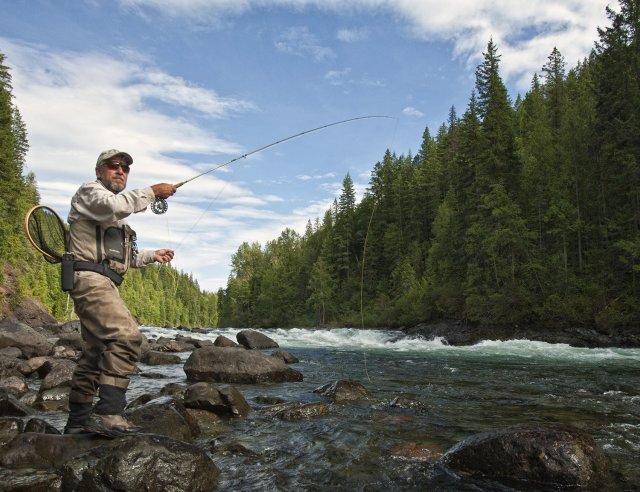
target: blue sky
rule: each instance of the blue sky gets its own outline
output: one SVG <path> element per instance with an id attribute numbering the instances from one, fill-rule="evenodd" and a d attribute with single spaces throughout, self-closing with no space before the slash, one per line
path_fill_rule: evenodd
<path id="1" fill-rule="evenodd" d="M 426 126 L 434 136 L 453 105 L 460 116 L 465 110 L 474 86 L 475 70 L 491 37 L 502 55 L 501 72 L 513 98 L 526 92 L 534 73 L 539 72 L 555 46 L 561 51 L 570 69 L 588 54 L 597 38 L 597 27 L 607 26 L 606 1 L 598 0 L 450 0 L 105 0 L 3 0 L 0 21 L 0 48 L 11 70 L 14 97 L 28 128 L 30 145 L 26 169 L 35 172 L 43 201 L 66 217 L 71 197 L 80 184 L 94 179 L 94 163 L 100 151 L 114 147 L 130 152 L 134 159 L 128 189 L 164 182 L 180 182 L 271 142 L 335 121 L 367 115 L 386 115 L 395 118 L 362 120 L 331 127 L 275 146 L 185 184 L 171 200 L 166 215 L 137 214 L 129 218 L 143 248 L 173 247 L 177 253 L 172 265 L 193 275 L 204 289 L 215 290 L 226 285 L 232 256 L 243 241 L 265 244 L 288 226 L 302 234 L 307 220 L 322 216 L 339 192 L 345 175 L 350 173 L 360 197 L 368 183 L 371 171 L 387 149 L 399 155 L 417 152 Z"/>

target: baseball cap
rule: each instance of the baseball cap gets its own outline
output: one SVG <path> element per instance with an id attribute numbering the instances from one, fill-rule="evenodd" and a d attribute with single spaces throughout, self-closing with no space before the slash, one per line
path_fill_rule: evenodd
<path id="1" fill-rule="evenodd" d="M 102 163 L 102 162 L 115 156 L 123 156 L 127 164 L 132 165 L 133 161 L 132 157 L 127 153 L 123 151 L 116 149 L 110 149 L 102 152 L 99 156 L 96 163 L 96 167 L 99 167 Z"/>

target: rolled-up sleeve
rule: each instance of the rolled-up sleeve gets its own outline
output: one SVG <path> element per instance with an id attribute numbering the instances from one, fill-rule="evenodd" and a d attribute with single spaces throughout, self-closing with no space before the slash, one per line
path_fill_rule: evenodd
<path id="1" fill-rule="evenodd" d="M 142 188 L 115 194 L 105 188 L 98 182 L 84 184 L 72 198 L 72 212 L 69 217 L 70 221 L 74 212 L 83 217 L 102 223 L 112 223 L 123 219 L 134 213 L 142 212 L 156 199 L 151 187 Z"/>
<path id="2" fill-rule="evenodd" d="M 155 261 L 155 250 L 139 250 L 137 254 L 133 257 L 131 263 L 131 267 L 136 268 L 140 268 L 152 263 Z"/>

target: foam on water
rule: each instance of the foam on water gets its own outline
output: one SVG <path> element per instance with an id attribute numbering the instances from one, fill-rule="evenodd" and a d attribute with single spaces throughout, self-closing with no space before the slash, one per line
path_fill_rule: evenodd
<path id="1" fill-rule="evenodd" d="M 512 340 L 504 341 L 486 340 L 472 346 L 449 346 L 440 338 L 429 339 L 407 336 L 400 331 L 388 330 L 366 330 L 350 328 L 318 329 L 290 328 L 292 329 L 263 329 L 259 331 L 274 339 L 282 348 L 330 348 L 340 351 L 377 351 L 406 352 L 416 354 L 440 353 L 453 356 L 470 355 L 477 357 L 504 356 L 539 360 L 543 359 L 581 362 L 618 361 L 633 364 L 640 362 L 640 349 L 604 348 L 579 348 L 564 344 L 552 344 L 544 342 L 525 340 Z M 220 334 L 234 340 L 240 329 L 222 328 L 217 330 L 192 333 L 193 337 L 215 340 Z M 173 337 L 178 331 L 154 327 L 144 327 L 143 332 L 148 335 Z"/>

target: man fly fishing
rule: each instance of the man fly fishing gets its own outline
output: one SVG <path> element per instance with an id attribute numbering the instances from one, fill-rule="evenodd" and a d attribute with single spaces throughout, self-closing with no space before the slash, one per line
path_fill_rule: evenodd
<path id="1" fill-rule="evenodd" d="M 69 401 L 70 413 L 63 433 L 72 434 L 91 432 L 111 437 L 138 432 L 140 429 L 128 422 L 124 415 L 129 375 L 135 372 L 142 340 L 138 327 L 117 289 L 129 267 L 142 267 L 153 262 L 164 263 L 172 260 L 175 252 L 169 249 L 149 250 L 137 250 L 135 233 L 127 223 L 126 218 L 133 213 L 142 212 L 157 199 L 165 199 L 176 193 L 176 185 L 161 183 L 144 188 L 124 192 L 133 159 L 128 153 L 113 149 L 101 152 L 95 166 L 96 181 L 84 184 L 78 189 L 71 202 L 71 209 L 68 216 L 69 230 L 69 252 L 73 258 L 73 283 L 70 291 L 81 326 L 85 349 L 73 375 Z M 99 396 L 98 402 L 93 406 L 95 394 Z"/>

